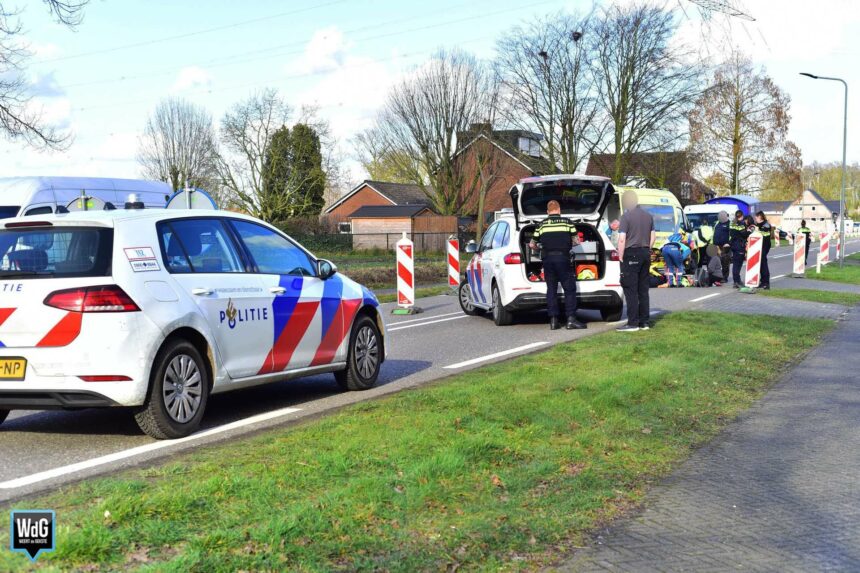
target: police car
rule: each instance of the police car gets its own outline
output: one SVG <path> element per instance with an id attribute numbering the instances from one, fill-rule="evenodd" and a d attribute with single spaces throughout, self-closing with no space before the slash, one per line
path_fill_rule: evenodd
<path id="1" fill-rule="evenodd" d="M 547 203 L 552 200 L 560 202 L 562 215 L 574 221 L 582 243 L 575 248 L 572 270 L 577 274 L 577 308 L 599 310 L 604 321 L 617 321 L 622 317 L 623 305 L 618 252 L 599 226 L 600 220 L 615 191 L 609 179 L 602 177 L 575 175 L 554 175 L 522 179 L 510 191 L 512 206 L 510 213 L 503 213 L 488 228 L 478 243 L 470 243 L 466 250 L 473 255 L 466 269 L 465 277 L 459 288 L 459 302 L 465 314 L 474 315 L 490 312 L 496 325 L 510 325 L 519 312 L 546 308 L 546 289 L 540 257 L 533 255 L 528 246 L 536 228 L 546 217 Z"/>
<path id="2" fill-rule="evenodd" d="M 115 406 L 133 407 L 140 429 L 158 439 L 187 436 L 199 426 L 210 394 L 319 373 L 333 373 L 342 388 L 356 391 L 374 386 L 385 356 L 385 330 L 376 298 L 369 290 L 338 273 L 333 263 L 315 257 L 278 230 L 254 218 L 221 211 L 121 209 L 5 219 L 0 224 L 0 423 L 12 409 L 68 409 Z"/>

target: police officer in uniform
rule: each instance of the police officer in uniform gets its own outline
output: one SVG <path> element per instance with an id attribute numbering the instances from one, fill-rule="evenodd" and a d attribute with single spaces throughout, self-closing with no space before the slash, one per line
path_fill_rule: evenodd
<path id="1" fill-rule="evenodd" d="M 795 236 L 795 240 L 805 240 L 805 255 L 804 264 L 808 266 L 808 258 L 811 242 L 812 231 L 807 226 L 806 219 L 801 220 L 801 226 L 798 230 Z"/>
<path id="2" fill-rule="evenodd" d="M 575 318 L 576 304 L 576 275 L 571 271 L 570 250 L 579 243 L 576 229 L 570 220 L 561 216 L 560 204 L 552 199 L 547 205 L 547 218 L 537 228 L 530 243 L 532 250 L 537 249 L 538 242 L 542 247 L 542 257 L 544 273 L 547 286 L 547 307 L 550 320 L 550 329 L 555 330 L 560 328 L 560 311 L 558 301 L 558 284 L 561 283 L 565 297 L 565 309 L 567 316 L 566 328 L 570 330 L 575 329 L 585 329 L 586 325 Z"/>
<path id="3" fill-rule="evenodd" d="M 732 269 L 733 287 L 737 289 L 741 288 L 742 282 L 740 274 L 746 255 L 746 250 L 747 240 L 750 234 L 749 225 L 745 222 L 743 212 L 738 209 L 735 213 L 735 219 L 730 226 L 730 244 L 732 256 Z"/>

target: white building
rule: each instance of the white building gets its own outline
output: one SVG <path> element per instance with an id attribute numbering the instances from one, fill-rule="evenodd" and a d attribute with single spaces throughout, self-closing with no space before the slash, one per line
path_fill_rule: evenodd
<path id="1" fill-rule="evenodd" d="M 790 232 L 796 231 L 801 225 L 801 220 L 806 220 L 807 225 L 814 233 L 833 232 L 837 229 L 836 223 L 838 219 L 840 202 L 836 200 L 825 200 L 815 191 L 807 188 L 798 199 L 793 202 L 783 213 L 781 224 L 781 228 Z"/>

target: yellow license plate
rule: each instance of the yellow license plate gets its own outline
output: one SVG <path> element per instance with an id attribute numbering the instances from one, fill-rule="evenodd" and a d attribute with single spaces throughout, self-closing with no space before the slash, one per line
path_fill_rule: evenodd
<path id="1" fill-rule="evenodd" d="M 25 374 L 27 361 L 23 358 L 0 358 L 0 381 L 23 381 L 25 378 Z"/>

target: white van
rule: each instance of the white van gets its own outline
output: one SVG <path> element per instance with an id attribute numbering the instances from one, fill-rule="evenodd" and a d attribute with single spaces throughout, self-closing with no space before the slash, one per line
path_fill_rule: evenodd
<path id="1" fill-rule="evenodd" d="M 164 208 L 168 199 L 173 195 L 173 191 L 168 183 L 156 181 L 110 178 L 72 177 L 35 177 L 22 177 L 0 178 L 0 219 L 22 216 L 51 214 L 68 210 L 83 210 L 80 205 L 76 206 L 83 194 L 95 200 L 87 202 L 100 211 L 108 202 L 117 208 L 122 208 L 131 193 L 136 195 L 146 208 Z"/>
<path id="2" fill-rule="evenodd" d="M 718 216 L 721 211 L 729 212 L 729 206 L 722 204 L 700 204 L 696 205 L 689 205 L 684 208 L 684 213 L 690 226 L 693 231 L 697 230 L 704 225 L 708 225 L 714 227 L 718 221 Z"/>

